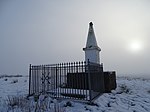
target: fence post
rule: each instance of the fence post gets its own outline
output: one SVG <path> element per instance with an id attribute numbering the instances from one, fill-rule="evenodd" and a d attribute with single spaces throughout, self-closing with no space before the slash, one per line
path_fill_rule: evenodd
<path id="1" fill-rule="evenodd" d="M 57 73 L 57 66 L 59 65 L 56 65 L 56 78 L 55 82 L 56 86 L 55 84 L 56 88 L 57 90 L 57 82 L 58 78 Z"/>
<path id="2" fill-rule="evenodd" d="M 90 63 L 89 58 L 87 63 L 88 65 L 88 78 L 89 90 L 89 98 L 91 103 L 91 98 L 92 100 L 91 96 L 92 94 L 91 85 L 91 80 L 90 67 Z"/>
<path id="3" fill-rule="evenodd" d="M 29 95 L 31 95 L 31 63 L 29 66 Z"/>

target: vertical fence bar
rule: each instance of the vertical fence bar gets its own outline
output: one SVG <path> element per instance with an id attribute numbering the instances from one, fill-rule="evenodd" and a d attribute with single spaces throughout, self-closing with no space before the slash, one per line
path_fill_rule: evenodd
<path id="1" fill-rule="evenodd" d="M 50 78 L 49 74 L 50 76 L 49 71 L 49 66 L 47 66 L 47 80 L 48 78 L 47 87 L 47 91 L 49 91 Z"/>
<path id="2" fill-rule="evenodd" d="M 64 69 L 65 63 L 62 63 L 60 74 L 60 80 L 59 78 L 60 82 L 59 86 L 60 90 L 60 96 L 61 94 L 61 88 L 63 84 L 64 80 L 64 76 L 65 74 L 64 73 Z"/>
<path id="3" fill-rule="evenodd" d="M 52 84 L 53 80 L 52 77 L 53 79 L 52 75 L 53 71 L 52 73 L 52 67 L 50 67 L 50 74 L 51 80 L 50 87 L 51 91 L 53 91 L 52 88 Z"/>
<path id="4" fill-rule="evenodd" d="M 72 79 L 72 83 L 71 87 L 72 85 L 72 90 L 73 94 L 77 94 L 76 93 L 75 85 L 76 87 L 75 83 L 76 73 L 75 75 L 76 68 L 75 67 L 75 63 L 76 62 L 72 63 L 73 69 L 72 71 L 73 75 Z M 75 97 L 74 99 L 76 99 Z"/>
<path id="5" fill-rule="evenodd" d="M 44 68 L 43 70 L 44 66 L 42 65 L 40 65 L 42 72 L 42 94 L 44 91 L 44 81 L 45 83 L 44 78 Z"/>
<path id="6" fill-rule="evenodd" d="M 37 65 L 37 91 L 39 95 L 39 70 Z"/>
<path id="7" fill-rule="evenodd" d="M 38 88 L 37 83 L 37 75 L 38 71 L 37 67 L 39 66 L 36 66 L 35 69 L 35 90 L 36 96 L 38 94 L 37 91 Z"/>
<path id="8" fill-rule="evenodd" d="M 85 73 L 85 83 L 84 81 L 85 89 L 86 89 L 85 91 L 86 97 L 86 99 L 87 101 L 89 96 L 88 95 L 89 86 L 88 88 L 88 79 L 87 81 L 88 77 L 87 74 L 88 76 L 87 67 L 87 63 L 88 62 L 84 61 L 84 65 Z"/>
<path id="9" fill-rule="evenodd" d="M 66 69 L 66 73 L 67 79 L 66 77 L 67 82 L 66 80 L 67 86 L 67 88 L 65 88 L 65 94 L 69 92 L 67 92 L 68 90 L 66 89 L 70 87 L 69 86 L 68 81 L 69 83 L 68 78 L 69 67 L 69 63 L 67 63 Z M 66 96 L 65 97 L 66 99 Z"/>
<path id="10" fill-rule="evenodd" d="M 88 84 L 89 88 L 89 100 L 91 101 L 92 96 L 91 83 L 91 78 L 90 74 L 91 76 L 90 71 L 90 63 L 88 59 L 88 82 L 89 86 Z"/>
<path id="11" fill-rule="evenodd" d="M 34 73 L 34 93 L 36 93 L 36 65 L 35 67 L 34 70 L 35 68 Z"/>
<path id="12" fill-rule="evenodd" d="M 35 93 L 34 92 L 34 86 L 33 73 L 34 69 L 32 65 L 31 66 L 31 88 L 30 86 L 31 90 L 32 93 L 31 94 Z"/>
<path id="13" fill-rule="evenodd" d="M 35 75 L 34 73 L 35 77 L 35 92 L 37 96 L 37 65 L 35 68 Z"/>
<path id="14" fill-rule="evenodd" d="M 46 85 L 45 83 L 46 90 L 46 94 L 48 90 L 49 77 L 48 74 L 48 69 L 47 65 L 45 66 L 46 70 L 45 69 L 46 76 L 45 74 L 46 80 Z"/>
<path id="15" fill-rule="evenodd" d="M 29 95 L 31 95 L 31 63 L 29 66 Z"/>
<path id="16" fill-rule="evenodd" d="M 42 66 L 43 72 L 43 80 L 44 78 L 43 82 L 44 80 L 43 85 L 43 93 L 45 93 L 45 65 Z"/>
<path id="17" fill-rule="evenodd" d="M 57 71 L 59 64 L 57 64 L 56 67 L 55 74 L 53 74 L 57 76 L 55 77 L 54 75 L 55 79 L 55 87 L 54 92 L 56 89 L 56 98 L 58 93 L 57 90 L 57 79 L 58 81 L 57 77 L 58 78 L 57 74 L 58 76 Z"/>
<path id="18" fill-rule="evenodd" d="M 35 67 L 33 67 L 32 74 L 32 78 L 33 90 L 34 95 L 35 93 Z"/>
<path id="19" fill-rule="evenodd" d="M 60 63 L 57 68 L 57 78 L 56 82 L 57 86 L 56 89 L 57 93 L 57 97 L 59 97 L 59 91 L 60 93 L 59 88 L 59 79 L 60 71 L 61 63 Z"/>
<path id="20" fill-rule="evenodd" d="M 73 77 L 74 77 L 74 74 L 70 74 L 70 73 L 73 73 L 73 69 L 74 67 L 72 62 L 70 63 L 70 66 L 69 69 L 70 69 L 68 76 L 70 76 L 68 77 L 69 78 L 69 82 L 70 84 L 69 85 L 71 86 L 69 88 L 70 89 L 70 93 L 69 94 L 72 94 L 73 93 L 73 88 L 74 88 L 73 83 L 74 83 L 74 78 Z M 70 77 L 70 78 L 69 77 Z"/>
<path id="21" fill-rule="evenodd" d="M 69 81 L 70 84 L 68 85 L 71 86 L 71 84 L 69 80 L 68 79 L 68 77 L 71 77 L 69 76 L 70 74 L 71 63 L 69 61 L 68 65 L 67 76 L 68 83 Z M 71 92 L 70 86 L 68 89 L 66 89 L 66 93 L 69 94 L 67 93 L 71 93 Z"/>
<path id="22" fill-rule="evenodd" d="M 78 63 L 78 67 L 79 71 L 78 69 L 79 73 L 79 78 L 78 76 L 79 80 L 79 94 L 82 95 L 81 92 L 82 86 L 82 82 L 81 84 L 82 80 L 82 75 L 80 71 L 80 62 Z"/>
<path id="23" fill-rule="evenodd" d="M 59 90 L 58 97 L 59 97 L 61 93 L 61 87 L 60 89 L 61 83 L 62 71 L 63 70 L 62 66 L 63 68 L 63 64 L 64 63 L 60 64 L 59 69 L 58 82 L 59 86 L 58 84 L 58 92 Z"/>
<path id="24" fill-rule="evenodd" d="M 78 69 L 80 68 L 78 67 L 78 65 L 79 67 L 78 62 L 76 62 L 76 74 L 75 72 L 77 81 L 76 85 L 77 83 L 76 87 L 77 86 L 76 88 L 77 92 L 77 96 L 79 96 L 80 85 L 79 82 L 80 82 Z M 77 99 L 78 99 L 78 98 L 77 97 Z"/>
<path id="25" fill-rule="evenodd" d="M 40 93 L 39 90 L 39 69 L 37 65 L 37 89 L 38 95 Z"/>
<path id="26" fill-rule="evenodd" d="M 58 88 L 58 84 L 57 84 L 59 72 L 58 72 L 60 64 L 57 64 L 56 67 L 56 76 L 55 85 L 56 85 L 55 89 L 56 93 L 56 97 L 58 97 L 58 91 L 59 93 Z"/>
<path id="27" fill-rule="evenodd" d="M 85 80 L 83 67 L 83 60 L 81 63 L 81 70 L 82 74 L 80 75 L 82 76 L 81 79 L 82 77 L 81 85 L 83 89 L 81 90 L 83 90 L 82 93 L 84 95 L 85 95 L 84 92 L 85 88 L 84 83 Z"/>

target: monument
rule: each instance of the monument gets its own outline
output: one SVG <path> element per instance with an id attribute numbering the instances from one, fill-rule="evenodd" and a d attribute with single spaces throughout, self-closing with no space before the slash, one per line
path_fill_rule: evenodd
<path id="1" fill-rule="evenodd" d="M 89 29 L 87 38 L 86 47 L 82 49 L 84 50 L 82 51 L 85 51 L 85 61 L 88 62 L 88 61 L 93 63 L 101 65 L 99 66 L 100 70 L 98 74 L 98 75 L 94 73 L 95 74 L 91 76 L 91 78 L 94 82 L 95 80 L 95 85 L 96 89 L 99 88 L 99 90 L 104 90 L 102 89 L 104 84 L 105 89 L 105 92 L 109 92 L 113 89 L 115 89 L 117 85 L 116 84 L 116 72 L 114 71 L 103 71 L 103 66 L 100 62 L 100 56 L 99 54 L 101 50 L 97 44 L 96 37 L 94 31 L 93 24 L 91 21 L 89 24 Z M 97 80 L 98 79 L 100 80 Z"/>
<path id="2" fill-rule="evenodd" d="M 97 43 L 94 31 L 93 24 L 94 23 L 90 22 L 89 25 L 88 37 L 87 38 L 86 47 L 82 49 L 85 51 L 85 61 L 89 61 L 88 60 L 91 62 L 95 63 L 100 64 L 100 59 L 99 52 L 102 50 L 98 47 Z"/>

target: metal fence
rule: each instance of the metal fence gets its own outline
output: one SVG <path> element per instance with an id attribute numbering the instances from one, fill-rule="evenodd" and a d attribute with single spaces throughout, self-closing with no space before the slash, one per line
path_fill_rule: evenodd
<path id="1" fill-rule="evenodd" d="M 91 101 L 104 92 L 104 82 L 103 65 L 87 62 L 75 62 L 71 63 L 65 63 L 49 65 L 30 65 L 29 70 L 29 95 L 38 95 L 42 93 L 43 94 L 47 94 L 52 97 L 59 98 L 65 98 L 78 99 L 82 100 Z"/>

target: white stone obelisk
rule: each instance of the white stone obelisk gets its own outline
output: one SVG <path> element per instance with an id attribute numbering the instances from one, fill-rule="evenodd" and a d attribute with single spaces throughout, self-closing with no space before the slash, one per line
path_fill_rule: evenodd
<path id="1" fill-rule="evenodd" d="M 91 62 L 95 63 L 100 64 L 100 59 L 99 52 L 102 50 L 98 47 L 96 39 L 94 32 L 93 25 L 92 21 L 91 23 L 90 21 L 89 26 L 88 37 L 87 38 L 86 47 L 82 49 L 85 51 L 85 61 L 89 61 L 88 60 Z"/>

